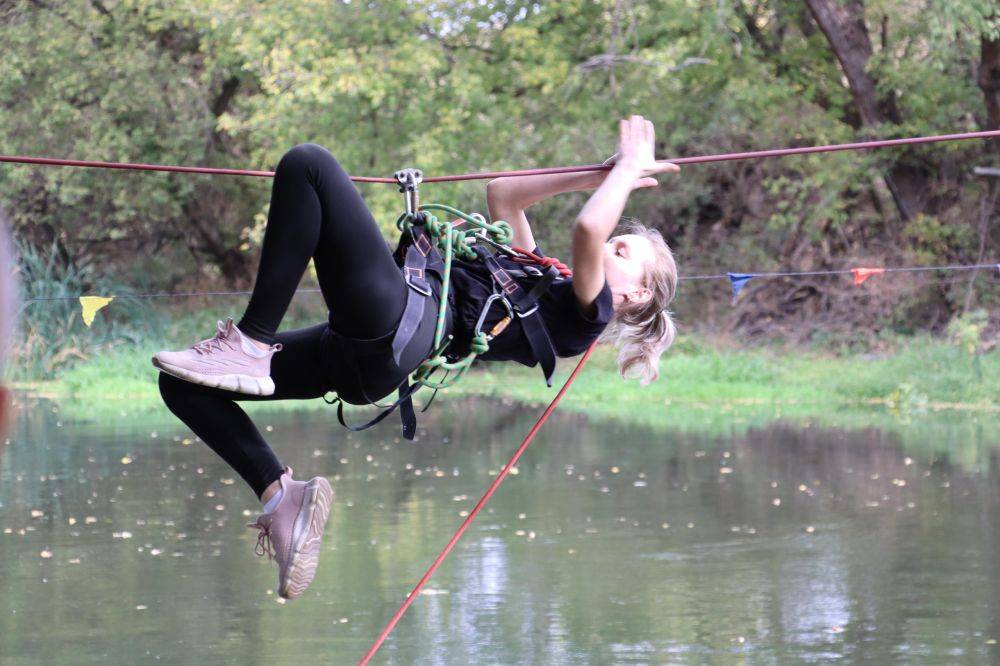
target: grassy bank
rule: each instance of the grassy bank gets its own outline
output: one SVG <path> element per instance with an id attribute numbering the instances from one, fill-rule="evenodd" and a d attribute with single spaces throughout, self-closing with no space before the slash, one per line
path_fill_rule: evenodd
<path id="1" fill-rule="evenodd" d="M 599 348 L 562 403 L 562 409 L 648 426 L 722 433 L 779 418 L 850 427 L 905 423 L 932 415 L 938 421 L 981 423 L 1000 419 L 1000 353 L 995 351 L 975 359 L 960 348 L 934 339 L 916 338 L 899 345 L 895 352 L 878 355 L 831 356 L 817 352 L 770 349 L 727 349 L 683 340 L 666 358 L 659 381 L 645 388 L 617 377 L 612 349 Z M 93 357 L 62 373 L 56 381 L 19 383 L 19 388 L 57 400 L 63 413 L 70 418 L 102 420 L 165 413 L 156 388 L 157 373 L 148 362 L 152 348 L 125 345 Z M 441 392 L 438 401 L 480 395 L 530 404 L 548 403 L 575 364 L 575 359 L 561 362 L 554 388 L 546 388 L 538 369 L 506 364 L 485 364 L 453 388 Z M 328 407 L 321 400 L 253 404 L 250 409 Z"/>

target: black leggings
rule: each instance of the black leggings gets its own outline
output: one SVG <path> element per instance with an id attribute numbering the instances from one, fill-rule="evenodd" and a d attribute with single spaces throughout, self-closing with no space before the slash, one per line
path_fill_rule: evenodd
<path id="1" fill-rule="evenodd" d="M 408 288 L 373 217 L 345 171 L 324 147 L 304 143 L 285 153 L 276 169 L 258 273 L 250 301 L 238 328 L 256 340 L 284 345 L 271 359 L 271 373 L 276 388 L 273 396 L 253 396 L 201 386 L 161 373 L 158 387 L 168 408 L 242 476 L 258 496 L 284 472 L 281 463 L 237 401 L 254 400 L 311 399 L 335 391 L 349 402 L 359 403 L 384 397 L 403 381 L 427 355 L 432 344 L 438 289 L 414 338 L 404 351 L 399 366 L 383 355 L 365 361 L 350 346 L 350 339 L 368 340 L 391 337 L 404 311 Z M 314 260 L 320 287 L 329 311 L 329 323 L 280 333 L 276 332 L 310 259 Z"/>

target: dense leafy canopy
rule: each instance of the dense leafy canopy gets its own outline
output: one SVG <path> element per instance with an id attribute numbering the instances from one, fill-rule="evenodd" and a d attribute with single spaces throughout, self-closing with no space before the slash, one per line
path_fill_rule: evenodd
<path id="1" fill-rule="evenodd" d="M 992 0 L 849 0 L 728 0 L 708 4 L 686 0 L 408 0 L 255 2 L 251 0 L 18 0 L 1 4 L 0 153 L 270 169 L 287 148 L 307 140 L 327 145 L 351 173 L 380 176 L 412 164 L 434 173 L 594 162 L 612 153 L 616 117 L 637 111 L 656 121 L 661 156 L 993 128 L 989 100 L 999 94 L 998 20 Z M 996 256 L 996 185 L 972 175 L 972 167 L 997 160 L 985 141 L 865 154 L 839 154 L 686 169 L 654 190 L 636 192 L 628 212 L 661 229 L 674 247 L 683 272 L 981 260 Z M 56 249 L 64 268 L 86 269 L 128 284 L 165 287 L 248 284 L 267 211 L 268 180 L 24 167 L 0 167 L 0 195 L 24 244 Z M 724 285 L 687 285 L 679 307 L 686 320 L 728 323 L 751 333 L 787 321 L 790 331 L 852 322 L 857 314 L 897 328 L 940 326 L 963 307 L 997 308 L 997 289 L 973 292 L 965 279 L 959 284 L 903 285 L 862 293 L 828 281 L 771 282 L 733 312 L 720 295 Z M 565 252 L 569 228 L 585 194 L 561 196 L 531 209 L 540 240 L 552 251 Z M 482 183 L 426 186 L 424 196 L 480 211 L 485 207 Z M 388 232 L 402 201 L 392 186 L 368 185 L 361 189 Z M 863 82 L 870 82 L 875 121 L 864 114 Z M 844 65 L 853 59 L 862 64 L 860 83 Z"/>

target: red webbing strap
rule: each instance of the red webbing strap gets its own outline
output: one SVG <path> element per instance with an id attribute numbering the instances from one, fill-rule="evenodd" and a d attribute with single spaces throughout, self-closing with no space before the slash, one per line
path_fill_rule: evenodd
<path id="1" fill-rule="evenodd" d="M 392 631 L 428 581 L 435 572 L 500 485 L 517 462 L 537 433 L 556 407 L 591 355 L 597 344 L 596 340 L 586 351 L 562 387 L 528 433 L 520 445 L 448 542 L 444 548 L 414 587 L 372 645 L 359 662 L 359 666 L 366 666 Z"/>

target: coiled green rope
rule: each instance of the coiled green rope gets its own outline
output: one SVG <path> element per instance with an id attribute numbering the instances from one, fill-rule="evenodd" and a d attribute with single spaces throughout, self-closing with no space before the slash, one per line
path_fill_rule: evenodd
<path id="1" fill-rule="evenodd" d="M 418 366 L 412 376 L 412 381 L 433 389 L 445 388 L 454 384 L 463 376 L 477 356 L 488 352 L 490 340 L 503 329 L 499 326 L 489 333 L 476 330 L 470 345 L 470 351 L 464 358 L 450 363 L 444 353 L 453 336 L 444 337 L 452 261 L 455 256 L 465 260 L 475 260 L 477 256 L 468 240 L 475 235 L 485 232 L 493 242 L 503 245 L 509 245 L 513 239 L 513 230 L 510 224 L 504 221 L 489 222 L 479 213 L 468 214 L 444 204 L 429 203 L 419 206 L 424 221 L 419 221 L 414 213 L 402 213 L 395 223 L 400 232 L 409 233 L 415 224 L 423 224 L 428 233 L 443 256 L 444 270 L 432 355 Z M 470 224 L 470 228 L 458 229 L 446 220 L 440 220 L 429 211 L 440 211 L 459 218 Z M 430 381 L 430 375 L 438 369 L 446 371 L 446 378 L 440 381 Z M 453 372 L 451 379 L 447 378 Z"/>

